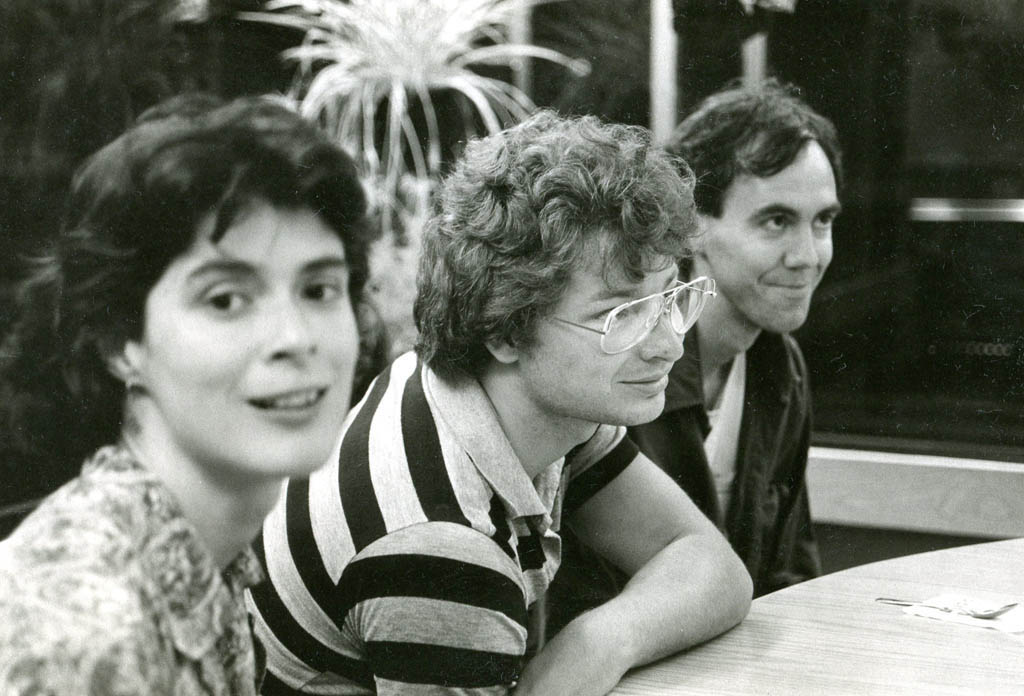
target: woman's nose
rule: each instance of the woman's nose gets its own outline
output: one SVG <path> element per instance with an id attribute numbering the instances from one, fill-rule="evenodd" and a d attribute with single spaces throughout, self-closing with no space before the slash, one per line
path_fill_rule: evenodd
<path id="1" fill-rule="evenodd" d="M 293 301 L 282 302 L 265 329 L 270 333 L 271 356 L 275 358 L 308 356 L 316 352 L 317 348 L 316 336 L 305 311 Z"/>

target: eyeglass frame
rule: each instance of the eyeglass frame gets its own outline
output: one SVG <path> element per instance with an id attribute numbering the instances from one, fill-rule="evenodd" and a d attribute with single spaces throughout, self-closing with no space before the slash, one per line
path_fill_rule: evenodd
<path id="1" fill-rule="evenodd" d="M 677 297 L 684 291 L 698 292 L 703 295 L 713 297 L 717 296 L 717 288 L 715 280 L 707 276 L 700 276 L 690 281 L 676 280 L 672 287 L 643 297 L 628 301 L 613 308 L 606 315 L 603 329 L 599 329 L 559 317 L 551 316 L 553 320 L 602 335 L 601 348 L 604 353 L 612 355 L 628 351 L 645 340 L 661 322 L 662 319 L 675 303 Z M 620 349 L 611 352 L 605 348 L 605 340 L 610 330 L 610 325 L 615 316 L 631 306 L 653 299 L 660 295 L 664 297 L 662 306 L 655 321 L 632 342 Z M 677 335 L 683 336 L 696 322 L 703 310 L 706 299 L 701 305 L 689 325 L 685 326 L 682 331 L 676 331 Z M 706 289 L 694 287 L 697 283 L 707 282 L 710 286 Z"/>

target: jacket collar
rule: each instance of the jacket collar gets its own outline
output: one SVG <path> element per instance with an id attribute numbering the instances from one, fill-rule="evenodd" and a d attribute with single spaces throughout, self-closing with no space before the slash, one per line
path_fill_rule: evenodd
<path id="1" fill-rule="evenodd" d="M 665 394 L 665 412 L 680 410 L 698 405 L 703 405 L 704 401 L 703 386 L 701 375 L 699 350 L 697 336 L 697 327 L 695 326 L 684 336 L 684 354 L 673 366 L 669 375 L 669 380 Z"/>
<path id="2" fill-rule="evenodd" d="M 800 371 L 791 352 L 786 350 L 785 342 L 794 340 L 787 334 L 778 334 L 762 331 L 747 353 L 748 366 L 747 373 L 747 384 L 765 388 L 767 392 L 777 394 L 781 401 L 787 401 L 790 397 L 789 385 L 801 382 Z M 668 385 L 666 391 L 664 412 L 670 412 L 704 404 L 704 397 L 700 361 L 698 330 L 696 326 L 684 336 L 684 355 L 675 364 L 670 372 Z M 769 369 L 768 365 L 778 365 L 784 359 L 788 370 Z"/>

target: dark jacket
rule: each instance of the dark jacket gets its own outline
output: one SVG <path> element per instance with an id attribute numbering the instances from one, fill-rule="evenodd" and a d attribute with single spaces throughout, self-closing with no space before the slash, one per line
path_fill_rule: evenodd
<path id="1" fill-rule="evenodd" d="M 810 517 L 805 478 L 811 423 L 810 395 L 805 363 L 796 341 L 791 336 L 763 332 L 748 351 L 744 401 L 729 515 L 723 515 L 703 446 L 709 427 L 704 401 L 696 329 L 685 338 L 685 354 L 671 370 L 663 414 L 651 423 L 629 428 L 631 439 L 687 492 L 696 505 L 728 535 L 731 544 L 753 577 L 755 597 L 819 575 L 820 563 Z M 622 585 L 626 576 L 604 564 L 566 529 L 563 534 L 563 562 L 548 596 L 549 636 L 578 614 L 609 599 Z"/>

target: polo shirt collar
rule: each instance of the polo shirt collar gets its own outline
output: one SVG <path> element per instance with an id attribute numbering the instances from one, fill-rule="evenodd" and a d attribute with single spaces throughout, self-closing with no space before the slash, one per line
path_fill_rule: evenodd
<path id="1" fill-rule="evenodd" d="M 476 379 L 468 376 L 459 376 L 446 381 L 425 366 L 426 392 L 432 396 L 432 405 L 442 417 L 479 472 L 502 501 L 512 517 L 544 517 L 549 519 L 561 477 L 564 457 L 560 458 L 531 480 L 501 427 L 492 403 Z"/>
<path id="2" fill-rule="evenodd" d="M 793 358 L 785 348 L 784 339 L 778 334 L 762 331 L 748 351 L 748 384 L 764 385 L 767 391 L 776 395 L 780 400 L 785 401 L 789 398 L 788 385 L 801 382 L 801 373 Z M 698 331 L 696 325 L 684 337 L 684 355 L 672 366 L 666 391 L 664 413 L 676 411 L 704 404 L 703 384 L 700 366 Z M 786 362 L 787 370 L 768 369 L 768 366 L 776 365 Z"/>

